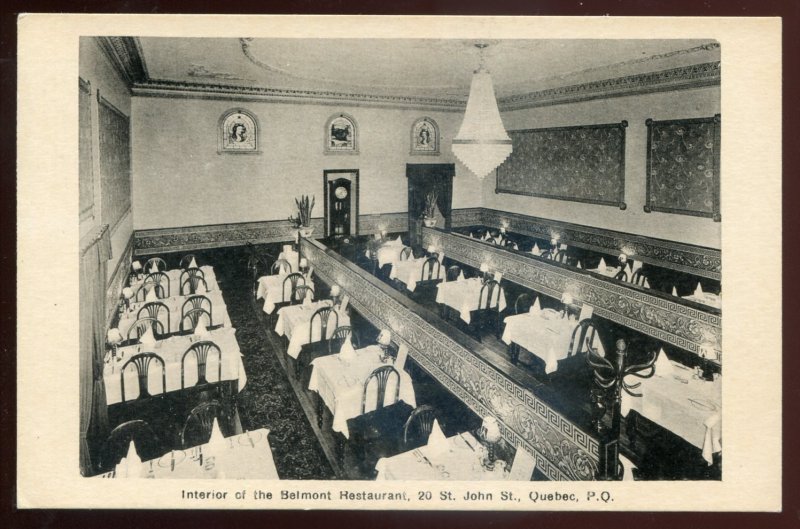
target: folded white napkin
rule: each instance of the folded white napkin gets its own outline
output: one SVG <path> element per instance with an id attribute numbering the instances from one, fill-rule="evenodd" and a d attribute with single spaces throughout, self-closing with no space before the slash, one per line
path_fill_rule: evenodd
<path id="1" fill-rule="evenodd" d="M 347 360 L 354 359 L 356 356 L 355 350 L 352 343 L 351 339 L 348 337 L 343 343 L 340 349 L 339 355 L 343 359 Z"/>
<path id="2" fill-rule="evenodd" d="M 469 236 L 470 238 L 474 238 L 474 237 L 473 233 L 470 233 Z"/>
<path id="3" fill-rule="evenodd" d="M 512 246 L 514 250 L 519 250 L 518 244 L 514 242 Z"/>
<path id="4" fill-rule="evenodd" d="M 678 297 L 678 294 L 675 286 L 673 286 L 672 292 L 672 296 L 677 297 Z"/>
<path id="5" fill-rule="evenodd" d="M 537 297 L 534 302 L 529 312 L 529 313 L 538 315 L 538 314 L 541 310 L 539 299 L 538 297 Z"/>
<path id="6" fill-rule="evenodd" d="M 153 345 L 156 341 L 153 332 L 152 326 L 148 325 L 147 331 L 139 338 L 139 343 L 143 345 Z"/>
<path id="7" fill-rule="evenodd" d="M 703 291 L 700 283 L 698 282 L 697 286 L 694 292 L 694 295 L 697 296 L 701 296 L 703 295 Z"/>
<path id="8" fill-rule="evenodd" d="M 449 449 L 449 444 L 441 429 L 437 419 L 434 419 L 431 431 L 427 443 L 428 453 L 431 454 L 440 453 Z"/>
<path id="9" fill-rule="evenodd" d="M 408 348 L 404 343 L 399 346 L 397 357 L 394 363 L 394 367 L 399 371 L 403 369 L 408 355 Z"/>
<path id="10" fill-rule="evenodd" d="M 444 258 L 444 254 L 443 252 L 439 252 L 437 259 L 438 259 L 439 263 L 442 263 Z"/>
<path id="11" fill-rule="evenodd" d="M 310 292 L 306 292 L 303 302 L 303 306 L 308 307 L 312 306 L 311 294 Z"/>
<path id="12" fill-rule="evenodd" d="M 531 251 L 534 255 L 539 255 L 541 254 L 541 250 L 539 248 L 537 243 L 535 243 L 534 246 Z"/>
<path id="13" fill-rule="evenodd" d="M 153 263 L 150 268 L 149 273 L 158 273 L 158 271 L 159 271 L 157 266 L 156 263 Z"/>
<path id="14" fill-rule="evenodd" d="M 578 269 L 582 269 L 582 266 L 580 261 L 577 262 L 577 267 Z"/>
<path id="15" fill-rule="evenodd" d="M 368 258 L 372 257 L 371 256 L 370 250 L 367 249 L 365 252 L 365 256 Z"/>
<path id="16" fill-rule="evenodd" d="M 208 443 L 210 447 L 220 446 L 225 447 L 224 437 L 222 433 L 216 417 L 214 417 L 210 438 Z"/>
<path id="17" fill-rule="evenodd" d="M 647 278 L 645 278 L 644 283 L 644 288 L 651 288 L 651 287 Z"/>
<path id="18" fill-rule="evenodd" d="M 197 336 L 204 337 L 208 336 L 209 334 L 208 330 L 203 320 L 203 315 L 198 320 L 198 322 L 194 330 L 194 334 Z"/>
<path id="19" fill-rule="evenodd" d="M 601 257 L 598 267 L 599 270 L 604 271 L 607 267 L 605 260 Z"/>
<path id="20" fill-rule="evenodd" d="M 189 268 L 198 268 L 195 258 L 192 258 L 192 259 L 189 265 Z"/>
<path id="21" fill-rule="evenodd" d="M 402 244 L 402 237 L 400 236 L 399 235 L 395 241 L 397 243 Z"/>
<path id="22" fill-rule="evenodd" d="M 158 298 L 156 294 L 156 287 L 154 284 L 149 290 L 146 296 L 145 301 L 147 302 L 151 302 L 158 301 Z"/>
<path id="23" fill-rule="evenodd" d="M 457 281 L 464 281 L 465 279 L 465 277 L 463 271 L 460 271 L 458 278 L 457 276 Z"/>
<path id="24" fill-rule="evenodd" d="M 668 358 L 662 347 L 659 351 L 657 359 L 655 363 L 655 374 L 662 377 L 668 377 L 673 375 L 675 369 L 671 362 Z"/>
<path id="25" fill-rule="evenodd" d="M 581 306 L 581 310 L 579 316 L 578 321 L 581 321 L 585 319 L 590 319 L 593 313 L 593 307 L 585 303 Z"/>
<path id="26" fill-rule="evenodd" d="M 642 267 L 642 262 L 638 260 L 633 263 L 632 269 L 634 272 Z"/>
<path id="27" fill-rule="evenodd" d="M 500 271 L 494 273 L 494 280 L 498 282 L 500 282 L 502 278 L 502 272 L 498 272 Z"/>
<path id="28" fill-rule="evenodd" d="M 195 290 L 195 294 L 203 294 L 207 293 L 207 290 L 204 281 L 201 281 L 199 279 Z"/>
<path id="29" fill-rule="evenodd" d="M 125 473 L 125 477 L 131 479 L 141 478 L 142 469 L 142 462 L 136 450 L 135 445 L 133 440 L 130 440 L 129 449 L 127 455 L 123 460 L 126 466 Z"/>

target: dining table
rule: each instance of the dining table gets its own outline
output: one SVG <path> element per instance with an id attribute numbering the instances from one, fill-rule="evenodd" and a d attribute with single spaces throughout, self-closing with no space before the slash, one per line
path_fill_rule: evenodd
<path id="1" fill-rule="evenodd" d="M 192 295 L 174 295 L 169 297 L 154 300 L 165 304 L 169 310 L 169 321 L 167 321 L 166 315 L 162 308 L 159 314 L 159 319 L 162 323 L 166 334 L 176 333 L 181 331 L 182 312 L 184 304 Z M 218 326 L 231 327 L 231 321 L 220 289 L 199 294 L 208 298 L 212 305 L 210 326 Z M 127 338 L 128 329 L 139 319 L 139 311 L 149 302 L 145 300 L 133 303 L 120 315 L 117 327 L 123 337 Z"/>
<path id="2" fill-rule="evenodd" d="M 209 292 L 215 291 L 219 291 L 219 285 L 213 267 L 208 265 L 198 267 L 202 272 Z M 175 295 L 180 293 L 180 278 L 185 269 L 173 269 L 163 272 L 169 277 L 170 295 Z M 135 293 L 143 284 L 148 274 L 143 274 L 140 279 L 138 278 L 132 280 L 129 285 Z M 183 276 L 185 281 L 188 276 Z"/>
<path id="3" fill-rule="evenodd" d="M 284 283 L 288 273 L 279 273 L 270 275 L 263 276 L 258 279 L 258 285 L 256 293 L 256 300 L 263 299 L 263 311 L 267 314 L 273 314 L 277 303 L 289 301 L 291 294 L 291 282 Z M 305 276 L 305 283 L 297 283 L 304 284 L 314 289 L 314 281 Z"/>
<path id="4" fill-rule="evenodd" d="M 373 345 L 355 350 L 355 354 L 349 358 L 341 354 L 328 355 L 314 359 L 311 364 L 312 368 L 308 389 L 317 393 L 333 415 L 333 430 L 349 438 L 347 420 L 362 415 L 362 397 L 364 393 L 364 384 L 375 369 L 393 363 L 391 359 L 383 360 L 380 346 Z M 404 402 L 415 408 L 416 402 L 414 389 L 410 375 L 405 370 L 398 370 L 400 377 L 399 400 Z M 366 403 L 376 403 L 375 392 L 376 384 L 372 383 L 368 387 Z M 385 396 L 394 395 L 396 377 L 391 376 L 387 385 Z M 366 407 L 365 413 L 373 410 L 375 405 Z"/>
<path id="5" fill-rule="evenodd" d="M 434 448 L 427 445 L 389 457 L 379 459 L 376 465 L 377 481 L 394 480 L 458 481 L 496 481 L 508 479 L 509 473 L 504 463 L 496 462 L 492 470 L 484 467 L 485 449 L 470 432 L 464 432 L 447 438 L 445 446 Z"/>
<path id="6" fill-rule="evenodd" d="M 525 349 L 545 362 L 545 372 L 549 374 L 558 370 L 558 361 L 568 357 L 572 335 L 579 323 L 575 318 L 562 317 L 562 312 L 551 309 L 541 309 L 533 308 L 530 312 L 505 317 L 505 326 L 502 336 L 502 341 L 508 345 L 515 344 Z"/>
<path id="7" fill-rule="evenodd" d="M 390 240 L 381 244 L 376 251 L 378 266 L 381 268 L 387 264 L 391 264 L 400 261 L 400 254 L 405 246 L 399 236 L 397 239 Z"/>
<path id="8" fill-rule="evenodd" d="M 412 292 L 416 291 L 417 282 L 421 280 L 425 263 L 429 257 L 422 257 L 418 258 L 411 258 L 401 261 L 395 261 L 392 266 L 389 276 L 390 279 L 396 279 L 404 283 L 407 289 Z M 431 279 L 443 279 L 445 275 L 444 267 L 440 264 L 438 267 L 434 265 L 431 272 Z M 427 279 L 428 271 L 425 269 Z"/>
<path id="9" fill-rule="evenodd" d="M 469 324 L 471 321 L 471 312 L 479 309 L 479 299 L 483 285 L 482 279 L 474 278 L 452 281 L 439 283 L 437 286 L 436 302 L 450 307 L 459 313 L 462 320 Z M 504 290 L 499 297 L 498 304 L 498 309 L 501 313 L 507 306 Z M 493 300 L 495 295 L 493 291 Z"/>
<path id="10" fill-rule="evenodd" d="M 107 405 L 122 402 L 122 379 L 124 375 L 125 401 L 134 400 L 139 394 L 138 370 L 130 363 L 121 377 L 121 371 L 127 360 L 137 354 L 152 352 L 159 356 L 164 362 L 166 393 L 195 385 L 197 381 L 197 360 L 194 354 L 187 355 L 184 370 L 184 381 L 181 380 L 182 360 L 185 352 L 195 343 L 201 341 L 210 341 L 217 345 L 221 352 L 221 379 L 219 375 L 219 360 L 216 354 L 209 353 L 206 365 L 206 381 L 211 382 L 237 380 L 239 392 L 245 387 L 247 379 L 240 349 L 235 334 L 236 330 L 230 326 L 207 331 L 206 335 L 201 336 L 194 334 L 178 335 L 150 344 L 135 344 L 117 348 L 115 355 L 108 354 L 105 360 L 103 373 Z M 164 391 L 161 364 L 151 361 L 149 366 L 148 391 L 151 395 L 161 395 Z"/>
<path id="11" fill-rule="evenodd" d="M 709 465 L 713 462 L 713 454 L 721 450 L 721 376 L 709 381 L 700 376 L 692 369 L 670 360 L 666 370 L 656 363 L 655 375 L 646 379 L 630 379 L 631 383 L 642 382 L 636 390 L 642 397 L 633 396 L 622 391 L 621 409 L 622 415 L 627 417 L 631 410 L 638 412 L 642 416 L 672 432 L 696 447 L 701 449 L 703 457 Z"/>
<path id="12" fill-rule="evenodd" d="M 279 478 L 268 437 L 271 430 L 263 428 L 224 438 L 218 443 L 207 443 L 186 449 L 172 450 L 157 458 L 142 462 L 137 467 L 138 471 L 135 476 L 125 475 L 127 468 L 124 461 L 112 470 L 93 477 L 102 479 L 139 478 L 162 479 L 249 479 L 278 480 Z"/>
<path id="13" fill-rule="evenodd" d="M 320 340 L 321 328 L 321 318 L 314 319 L 314 329 L 310 328 L 312 315 L 322 307 L 329 307 L 333 305 L 332 300 L 320 300 L 309 304 L 301 303 L 280 308 L 277 313 L 278 316 L 274 331 L 280 336 L 285 336 L 290 340 L 286 352 L 290 357 L 297 359 L 303 345 Z M 338 325 L 336 325 L 337 317 L 331 313 L 327 332 L 329 338 L 338 326 L 350 326 L 350 319 L 347 312 L 334 309 L 338 315 Z"/>

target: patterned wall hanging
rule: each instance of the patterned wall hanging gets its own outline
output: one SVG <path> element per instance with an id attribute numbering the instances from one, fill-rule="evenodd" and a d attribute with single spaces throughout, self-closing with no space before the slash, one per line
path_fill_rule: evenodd
<path id="1" fill-rule="evenodd" d="M 80 221 L 94 216 L 94 175 L 92 141 L 91 92 L 91 84 L 79 77 L 79 213 Z"/>
<path id="2" fill-rule="evenodd" d="M 250 154 L 258 153 L 258 123 L 255 115 L 244 109 L 236 108 L 228 111 L 219 119 L 219 153 Z"/>
<path id="3" fill-rule="evenodd" d="M 434 120 L 428 117 L 423 117 L 414 122 L 411 129 L 411 155 L 439 155 L 439 143 L 440 139 L 438 126 Z"/>
<path id="4" fill-rule="evenodd" d="M 97 90 L 99 126 L 99 153 L 101 192 L 101 213 L 102 223 L 111 225 L 112 232 L 121 219 L 127 214 L 131 206 L 130 120 L 126 115 L 100 95 Z"/>
<path id="5" fill-rule="evenodd" d="M 353 117 L 343 113 L 338 113 L 330 117 L 326 123 L 325 138 L 325 147 L 324 152 L 327 154 L 358 154 L 358 134 L 357 125 Z"/>
<path id="6" fill-rule="evenodd" d="M 663 121 L 646 120 L 647 132 L 647 193 L 644 211 L 648 213 L 654 211 L 705 217 L 709 217 L 718 222 L 721 220 L 720 209 L 720 114 L 713 117 Z"/>
<path id="7" fill-rule="evenodd" d="M 620 123 L 512 131 L 508 131 L 513 143 L 513 153 L 497 170 L 497 180 L 496 193 L 506 193 L 615 206 L 625 210 L 624 194 L 625 174 L 625 131 L 627 121 Z"/>

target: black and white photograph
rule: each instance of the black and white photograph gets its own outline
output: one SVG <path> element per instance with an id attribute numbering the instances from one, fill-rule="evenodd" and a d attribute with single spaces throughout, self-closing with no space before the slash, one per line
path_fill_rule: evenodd
<path id="1" fill-rule="evenodd" d="M 732 464 L 727 394 L 743 389 L 742 349 L 729 338 L 728 307 L 741 301 L 742 283 L 722 275 L 729 263 L 722 236 L 738 213 L 725 203 L 735 165 L 723 105 L 728 38 L 696 25 L 688 35 L 517 36 L 496 31 L 485 36 L 415 37 L 263 36 L 110 31 L 78 34 L 71 102 L 77 192 L 70 223 L 79 230 L 76 331 L 71 357 L 78 383 L 71 418 L 76 476 L 91 487 L 136 479 L 136 490 L 174 479 L 181 500 L 201 499 L 204 489 L 247 487 L 245 508 L 332 508 L 336 502 L 372 500 L 386 508 L 530 509 L 594 509 L 615 500 L 612 486 L 666 482 L 713 492 L 736 474 Z M 554 506 L 551 483 L 602 483 Z M 739 135 L 747 123 L 732 115 Z M 325 488 L 340 481 L 348 490 Z"/>

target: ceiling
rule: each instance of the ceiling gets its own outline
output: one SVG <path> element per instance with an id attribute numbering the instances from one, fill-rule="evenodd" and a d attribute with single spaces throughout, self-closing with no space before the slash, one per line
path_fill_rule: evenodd
<path id="1" fill-rule="evenodd" d="M 472 73 L 482 61 L 475 41 L 444 39 L 256 39 L 142 37 L 137 39 L 138 47 L 149 81 L 166 81 L 178 83 L 286 90 L 334 91 L 346 93 L 453 99 L 467 99 Z M 483 51 L 485 67 L 491 72 L 497 96 L 503 98 L 541 90 L 719 61 L 720 47 L 711 39 L 699 40 L 561 40 L 506 40 L 486 41 L 490 45 Z"/>

